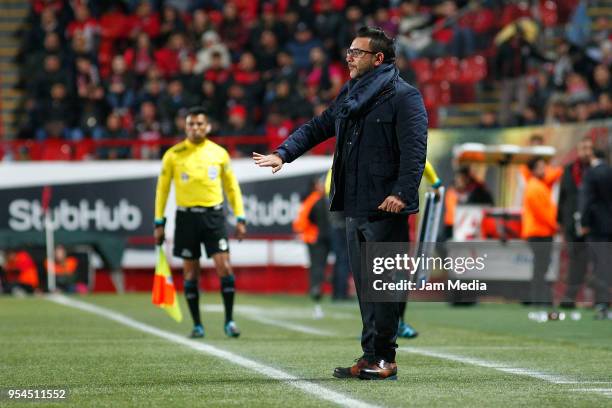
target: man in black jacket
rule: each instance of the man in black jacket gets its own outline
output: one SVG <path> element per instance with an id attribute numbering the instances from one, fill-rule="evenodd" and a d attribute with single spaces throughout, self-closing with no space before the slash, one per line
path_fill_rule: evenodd
<path id="1" fill-rule="evenodd" d="M 586 172 L 583 183 L 583 194 L 581 202 L 582 227 L 590 247 L 593 258 L 593 285 L 595 293 L 596 318 L 603 319 L 608 318 L 608 311 L 610 303 L 609 289 L 612 282 L 612 274 L 610 268 L 612 262 L 612 168 L 605 163 L 605 152 L 595 150 L 592 163 L 593 167 Z"/>
<path id="2" fill-rule="evenodd" d="M 566 166 L 560 182 L 560 188 L 557 217 L 557 221 L 563 231 L 565 240 L 568 244 L 569 267 L 566 291 L 560 306 L 571 308 L 575 306 L 575 298 L 585 279 L 587 266 L 587 254 L 582 244 L 575 243 L 584 243 L 584 238 L 581 232 L 575 227 L 580 224 L 579 219 L 579 207 L 578 200 L 585 172 L 590 166 L 590 162 L 593 156 L 593 146 L 590 138 L 585 137 L 576 146 L 577 159 Z"/>
<path id="3" fill-rule="evenodd" d="M 272 167 L 273 173 L 280 170 L 284 163 L 290 163 L 319 143 L 335 135 L 337 139 L 332 170 L 330 201 L 331 211 L 345 211 L 349 258 L 358 295 L 363 325 L 361 343 L 363 354 L 352 367 L 337 367 L 333 376 L 340 378 L 358 377 L 364 379 L 396 379 L 397 370 L 395 359 L 396 343 L 399 314 L 397 302 L 368 302 L 363 298 L 362 287 L 364 277 L 361 270 L 361 244 L 367 242 L 408 242 L 408 215 L 418 211 L 418 190 L 425 164 L 427 139 L 427 116 L 420 92 L 399 78 L 394 62 L 395 56 L 394 43 L 381 29 L 362 27 L 347 51 L 346 59 L 351 78 L 343 87 L 334 102 L 319 116 L 315 117 L 295 131 L 273 154 L 265 155 L 254 153 L 253 157 L 258 167 Z"/>

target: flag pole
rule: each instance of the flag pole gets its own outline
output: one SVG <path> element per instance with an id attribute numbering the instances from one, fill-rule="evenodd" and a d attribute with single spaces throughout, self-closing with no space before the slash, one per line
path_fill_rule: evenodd
<path id="1" fill-rule="evenodd" d="M 45 225 L 45 232 L 47 268 L 47 280 L 49 292 L 54 292 L 56 288 L 56 280 L 54 256 L 54 235 L 51 214 L 49 207 L 51 196 L 51 187 L 46 185 L 43 189 L 42 201 L 42 205 L 44 213 Z"/>

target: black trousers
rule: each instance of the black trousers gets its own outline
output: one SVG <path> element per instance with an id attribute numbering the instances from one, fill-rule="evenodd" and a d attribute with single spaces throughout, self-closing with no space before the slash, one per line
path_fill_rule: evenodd
<path id="1" fill-rule="evenodd" d="M 389 361 L 394 361 L 397 347 L 397 329 L 399 321 L 399 304 L 395 302 L 366 302 L 362 297 L 362 283 L 366 281 L 361 269 L 362 258 L 365 258 L 365 247 L 362 252 L 361 244 L 367 242 L 407 242 L 409 238 L 408 223 L 408 216 L 392 216 L 377 220 L 369 220 L 365 218 L 358 218 L 346 217 L 346 223 L 347 243 L 349 260 L 356 288 L 359 303 L 363 326 L 362 330 L 361 343 L 364 357 L 369 360 L 382 359 Z"/>
<path id="2" fill-rule="evenodd" d="M 595 305 L 610 306 L 610 287 L 612 284 L 612 251 L 610 250 L 612 245 L 612 235 L 590 235 L 586 238 L 589 243 L 590 254 L 593 260 L 593 273 L 592 286 L 595 292 Z"/>
<path id="3" fill-rule="evenodd" d="M 548 305 L 552 303 L 552 295 L 550 285 L 546 282 L 545 277 L 551 262 L 552 244 L 553 237 L 533 237 L 527 238 L 533 254 L 533 263 L 531 287 L 531 300 L 532 304 Z"/>

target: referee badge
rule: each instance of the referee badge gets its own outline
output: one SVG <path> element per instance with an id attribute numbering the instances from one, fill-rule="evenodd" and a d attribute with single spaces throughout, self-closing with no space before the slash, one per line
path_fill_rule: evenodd
<path id="1" fill-rule="evenodd" d="M 208 167 L 208 176 L 210 180 L 215 180 L 219 174 L 219 171 L 218 166 L 214 165 L 212 165 Z"/>
<path id="2" fill-rule="evenodd" d="M 187 173 L 183 172 L 180 175 L 181 180 L 185 182 L 189 180 L 189 175 Z"/>

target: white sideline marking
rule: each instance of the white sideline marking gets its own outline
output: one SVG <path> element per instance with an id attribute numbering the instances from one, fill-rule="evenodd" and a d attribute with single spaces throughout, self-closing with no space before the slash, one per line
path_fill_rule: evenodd
<path id="1" fill-rule="evenodd" d="M 312 308 L 294 307 L 289 307 L 281 309 L 274 309 L 270 307 L 251 305 L 253 304 L 239 304 L 234 306 L 234 310 L 238 312 L 252 313 L 268 317 L 289 318 L 296 318 L 300 319 L 312 317 Z M 325 319 L 329 318 L 342 320 L 343 319 L 360 319 L 359 315 L 341 312 L 329 312 L 325 311 Z M 201 304 L 200 307 L 203 312 L 223 312 L 225 307 L 221 304 Z"/>
<path id="2" fill-rule="evenodd" d="M 237 307 L 237 312 L 238 312 L 247 319 L 293 331 L 308 334 L 320 336 L 334 336 L 335 333 L 309 326 L 292 323 L 275 319 L 265 316 L 267 313 L 261 309 L 256 307 L 251 308 L 243 306 L 241 307 Z M 201 305 L 199 309 L 211 312 L 216 309 L 208 306 L 209 305 Z"/>
<path id="3" fill-rule="evenodd" d="M 137 321 L 122 314 L 88 303 L 75 300 L 59 295 L 51 295 L 47 298 L 56 303 L 92 313 L 132 328 L 190 348 L 212 356 L 246 368 L 261 374 L 267 377 L 283 381 L 292 386 L 314 396 L 341 406 L 367 408 L 377 406 L 344 395 L 330 389 L 305 380 L 280 370 L 205 343 L 197 342 Z"/>
<path id="4" fill-rule="evenodd" d="M 579 388 L 577 389 L 572 389 L 572 391 L 579 392 L 591 392 L 600 393 L 609 397 L 612 397 L 612 388 Z"/>
<path id="5" fill-rule="evenodd" d="M 534 370 L 510 366 L 506 364 L 475 358 L 462 356 L 428 349 L 411 347 L 400 347 L 398 350 L 420 355 L 459 362 L 461 363 L 493 369 L 506 373 L 530 377 L 546 381 L 555 384 L 588 384 L 609 383 L 604 381 L 584 381 L 574 380 L 564 376 L 549 374 Z M 609 397 L 612 396 L 612 389 L 590 388 L 584 388 L 579 390 L 598 393 Z"/>
<path id="6" fill-rule="evenodd" d="M 336 334 L 329 331 L 323 330 L 308 326 L 291 323 L 277 320 L 269 318 L 263 316 L 259 316 L 247 313 L 242 314 L 247 318 L 254 321 L 273 326 L 281 327 L 281 328 L 298 332 L 320 336 L 333 336 Z"/>

